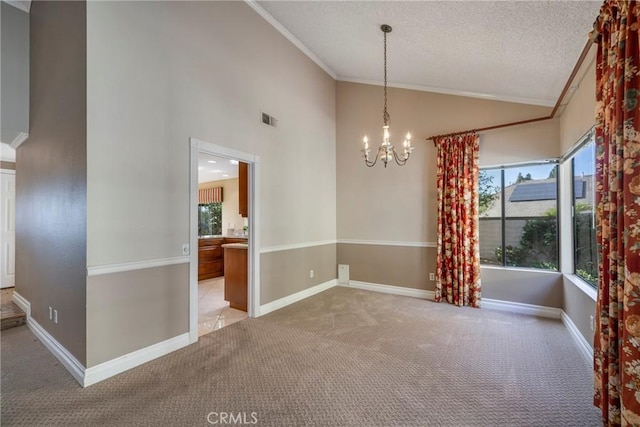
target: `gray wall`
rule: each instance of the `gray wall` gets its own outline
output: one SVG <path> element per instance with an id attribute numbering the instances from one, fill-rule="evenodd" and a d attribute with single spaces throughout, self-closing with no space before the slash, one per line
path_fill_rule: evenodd
<path id="1" fill-rule="evenodd" d="M 82 2 L 34 2 L 31 8 L 30 35 L 31 44 L 30 59 L 30 138 L 17 149 L 16 195 L 16 290 L 31 303 L 32 317 L 84 365 L 86 356 L 86 104 L 86 4 Z M 59 323 L 49 320 L 48 306 L 58 310 Z"/>
<path id="2" fill-rule="evenodd" d="M 183 334 L 189 332 L 188 263 L 87 277 L 87 330 L 92 332 L 87 337 L 87 367 L 92 367 L 98 364 Z M 126 298 L 126 304 L 122 303 L 122 298 Z"/>
<path id="3" fill-rule="evenodd" d="M 315 246 L 263 253 L 261 255 L 261 286 L 260 305 L 265 304 L 336 278 L 337 273 L 336 266 L 336 244 L 327 244 Z M 314 277 L 310 279 L 310 270 L 314 270 Z"/>
<path id="4" fill-rule="evenodd" d="M 436 247 L 419 247 L 338 243 L 338 254 L 339 264 L 345 264 L 349 265 L 350 280 L 360 281 L 378 284 L 397 286 L 425 290 L 434 290 L 435 282 L 429 281 L 429 273 L 435 273 Z"/>
<path id="5" fill-rule="evenodd" d="M 0 84 L 1 99 L 0 140 L 5 143 L 10 143 L 21 133 L 29 133 L 29 14 L 5 3 L 0 1 L 0 53 L 1 57 Z"/>
<path id="6" fill-rule="evenodd" d="M 483 298 L 507 301 L 558 308 L 563 308 L 563 297 L 562 274 L 556 272 L 538 271 L 527 269 L 515 269 L 488 267 L 481 267 L 482 293 Z"/>

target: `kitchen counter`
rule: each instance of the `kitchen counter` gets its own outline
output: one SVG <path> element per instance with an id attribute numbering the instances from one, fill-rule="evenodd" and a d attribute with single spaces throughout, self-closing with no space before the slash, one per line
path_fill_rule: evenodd
<path id="1" fill-rule="evenodd" d="M 222 247 L 224 249 L 230 249 L 228 248 L 235 249 L 248 249 L 248 244 L 246 243 L 225 243 L 227 244 L 223 244 Z"/>
<path id="2" fill-rule="evenodd" d="M 247 311 L 248 289 L 248 261 L 247 252 L 248 245 L 245 243 L 231 243 L 222 245 L 224 256 L 225 271 L 224 290 L 224 297 L 229 303 L 231 307 L 240 310 Z"/>

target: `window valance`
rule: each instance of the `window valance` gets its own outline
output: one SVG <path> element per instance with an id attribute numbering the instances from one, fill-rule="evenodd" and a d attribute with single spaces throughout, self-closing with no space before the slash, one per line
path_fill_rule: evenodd
<path id="1" fill-rule="evenodd" d="M 219 203 L 223 201 L 223 187 L 213 187 L 215 188 L 198 189 L 198 204 L 202 204 Z"/>

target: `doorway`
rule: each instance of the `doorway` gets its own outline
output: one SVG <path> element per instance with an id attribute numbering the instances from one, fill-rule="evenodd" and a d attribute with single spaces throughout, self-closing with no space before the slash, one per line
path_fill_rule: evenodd
<path id="1" fill-rule="evenodd" d="M 246 280 L 248 268 L 246 253 L 249 238 L 248 231 L 247 193 L 246 164 L 236 159 L 230 159 L 199 152 L 198 157 L 198 335 L 201 336 L 230 325 L 247 317 L 247 304 L 248 284 Z M 233 280 L 240 276 L 245 280 Z"/>
<path id="2" fill-rule="evenodd" d="M 234 323 L 247 317 L 255 317 L 258 313 L 258 293 L 257 230 L 256 212 L 258 203 L 257 190 L 259 158 L 253 155 L 191 138 L 191 169 L 190 260 L 190 342 L 196 342 L 198 337 Z"/>

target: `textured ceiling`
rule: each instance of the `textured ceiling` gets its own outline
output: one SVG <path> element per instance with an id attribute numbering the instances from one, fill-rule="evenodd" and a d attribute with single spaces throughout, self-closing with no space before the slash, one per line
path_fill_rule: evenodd
<path id="1" fill-rule="evenodd" d="M 275 20 L 298 40 L 324 68 L 340 80 L 381 84 L 383 77 L 383 36 L 379 25 L 388 24 L 394 28 L 388 36 L 388 85 L 543 105 L 554 104 L 578 59 L 601 5 L 601 1 L 280 1 L 247 1 L 268 20 Z"/>

